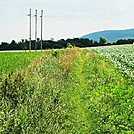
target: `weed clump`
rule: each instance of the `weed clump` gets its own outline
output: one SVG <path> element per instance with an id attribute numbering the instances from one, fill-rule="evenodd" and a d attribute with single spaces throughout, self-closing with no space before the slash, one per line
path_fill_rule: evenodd
<path id="1" fill-rule="evenodd" d="M 71 43 L 67 43 L 67 48 L 74 48 L 74 47 Z"/>
<path id="2" fill-rule="evenodd" d="M 54 57 L 58 58 L 60 55 L 60 50 L 53 50 L 52 53 L 52 57 Z"/>

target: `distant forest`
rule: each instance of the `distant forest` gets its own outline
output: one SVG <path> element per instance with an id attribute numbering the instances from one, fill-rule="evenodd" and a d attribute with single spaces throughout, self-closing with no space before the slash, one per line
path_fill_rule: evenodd
<path id="1" fill-rule="evenodd" d="M 57 49 L 64 48 L 68 47 L 68 44 L 71 44 L 72 46 L 81 47 L 79 48 L 88 47 L 102 46 L 115 45 L 128 44 L 132 44 L 134 43 L 134 39 L 121 39 L 117 41 L 114 43 L 106 43 L 106 39 L 104 38 L 102 38 L 99 42 L 87 39 L 81 38 L 75 38 L 71 39 L 67 39 L 67 40 L 62 39 L 57 41 L 51 40 L 47 40 L 43 41 L 42 49 Z M 1 52 L 3 50 L 29 50 L 29 41 L 26 39 L 22 39 L 21 41 L 17 42 L 14 40 L 11 41 L 11 43 L 3 42 L 0 44 L 0 48 Z M 35 43 L 37 47 L 36 48 L 37 50 L 41 49 L 41 40 L 38 39 L 37 41 L 33 40 L 31 42 L 31 49 L 34 50 L 35 50 Z"/>

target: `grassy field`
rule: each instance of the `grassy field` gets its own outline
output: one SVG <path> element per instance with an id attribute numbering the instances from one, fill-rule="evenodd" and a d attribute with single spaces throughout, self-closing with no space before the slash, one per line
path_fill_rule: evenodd
<path id="1" fill-rule="evenodd" d="M 70 48 L 72 49 L 58 50 L 40 53 L 30 53 L 31 57 L 26 55 L 28 53 L 20 53 L 24 55 L 20 58 L 13 59 L 20 64 L 19 69 L 16 71 L 18 67 L 6 72 L 6 68 L 10 65 L 13 69 L 15 62 L 5 62 L 4 56 L 0 57 L 4 61 L 1 65 L 2 70 L 1 73 L 3 74 L 0 80 L 0 133 L 5 134 L 24 134 L 45 134 L 43 133 L 52 134 L 74 134 L 81 133 L 85 134 L 92 133 L 90 134 L 113 133 L 134 133 L 134 95 L 132 78 L 125 77 L 112 63 L 112 62 L 97 54 L 96 52 L 88 50 L 82 50 L 78 48 Z M 12 57 L 20 54 L 15 52 L 11 57 L 9 53 L 4 55 L 8 56 L 8 61 L 12 61 Z M 21 62 L 17 61 L 24 57 L 27 58 Z M 29 61 L 25 64 L 23 61 Z"/>
<path id="2" fill-rule="evenodd" d="M 32 59 L 34 59 L 38 54 L 39 56 L 43 54 L 40 52 L 32 52 L 28 53 L 27 51 L 27 53 L 23 52 L 0 52 L 0 72 L 7 72 L 5 73 L 9 72 L 13 72 L 21 70 L 28 66 L 28 65 Z"/>

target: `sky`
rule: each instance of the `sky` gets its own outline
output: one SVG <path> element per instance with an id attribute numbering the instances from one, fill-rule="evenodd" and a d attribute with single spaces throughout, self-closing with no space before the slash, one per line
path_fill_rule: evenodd
<path id="1" fill-rule="evenodd" d="M 35 25 L 35 9 L 39 10 L 38 11 L 38 27 L 37 34 L 38 38 L 40 38 L 40 11 L 42 10 L 44 11 L 43 18 L 43 39 L 48 40 L 52 38 L 55 40 L 63 39 L 80 37 L 86 34 L 98 31 L 109 30 L 123 29 L 127 29 L 134 28 L 134 0 L 0 0 L 0 42 L 11 42 L 12 40 L 19 41 L 22 39 L 29 39 L 29 18 L 28 16 L 30 8 L 32 9 L 32 39 L 34 39 Z"/>

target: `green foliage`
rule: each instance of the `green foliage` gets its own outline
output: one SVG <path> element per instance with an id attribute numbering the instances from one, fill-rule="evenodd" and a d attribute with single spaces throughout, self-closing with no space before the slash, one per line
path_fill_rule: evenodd
<path id="1" fill-rule="evenodd" d="M 99 43 L 100 45 L 104 45 L 107 41 L 104 37 L 100 37 Z"/>
<path id="2" fill-rule="evenodd" d="M 73 45 L 71 43 L 67 43 L 67 48 L 73 48 Z"/>
<path id="3" fill-rule="evenodd" d="M 118 70 L 103 58 L 100 57 L 94 52 L 86 50 L 81 50 L 77 48 L 69 48 L 71 49 L 66 49 L 62 52 L 58 50 L 59 55 L 53 55 L 53 51 L 47 51 L 39 56 L 38 56 L 28 63 L 27 67 L 23 67 L 17 71 L 13 69 L 13 73 L 2 73 L 2 76 L 0 78 L 0 125 L 0 133 L 4 134 L 11 133 L 28 133 L 32 134 L 37 133 L 41 134 L 48 133 L 54 134 L 65 133 L 70 133 L 74 134 L 79 133 L 94 133 L 92 134 L 101 133 L 133 133 L 134 127 L 134 113 L 133 115 L 134 107 L 134 103 L 133 98 L 134 94 L 133 89 L 133 83 L 128 79 L 123 78 L 119 73 Z M 1 65 L 4 66 L 4 63 Z M 54 57 L 58 56 L 58 58 Z"/>
<path id="4" fill-rule="evenodd" d="M 0 133 L 51 133 L 53 132 L 58 133 L 59 126 L 58 120 L 62 114 L 63 113 L 59 112 L 60 106 L 59 107 L 60 100 L 59 96 L 60 90 L 62 87 L 62 83 L 61 79 L 62 74 L 58 65 L 56 64 L 57 62 L 56 58 L 55 58 L 43 56 L 43 57 L 36 59 L 29 65 L 25 71 L 25 75 L 22 81 L 22 75 L 18 74 L 13 76 L 9 76 L 5 80 L 7 81 L 6 84 L 4 80 L 0 83 L 0 87 L 3 89 L 2 91 L 2 95 L 3 93 L 1 100 L 2 104 L 0 109 L 2 114 L 1 116 Z M 20 80 L 20 85 L 19 82 L 19 78 Z M 3 92 L 6 90 L 6 93 Z M 15 94 L 16 96 L 12 95 Z"/>
<path id="5" fill-rule="evenodd" d="M 60 50 L 53 50 L 52 52 L 52 56 L 57 58 L 58 57 L 60 56 Z"/>
<path id="6" fill-rule="evenodd" d="M 102 59 L 98 57 L 95 53 L 86 51 L 78 54 L 73 65 L 72 69 L 70 73 L 68 81 L 65 86 L 64 94 L 63 99 L 64 97 L 64 105 L 65 105 L 64 109 L 66 113 L 64 118 L 65 120 L 63 124 L 67 133 L 123 133 L 133 133 L 133 114 L 132 110 L 134 109 L 133 104 L 133 100 L 132 96 L 134 95 L 132 83 L 128 84 L 130 82 L 126 80 L 119 74 L 117 70 Z"/>
<path id="7" fill-rule="evenodd" d="M 44 53 L 36 52 L 24 52 L 26 53 L 22 52 L 0 52 L 0 73 L 4 73 L 5 72 L 7 73 L 19 71 L 26 68 L 35 57 L 38 56 L 42 55 Z"/>
<path id="8" fill-rule="evenodd" d="M 80 38 L 66 39 L 68 40 L 61 39 L 57 41 L 52 40 L 48 40 L 42 41 L 42 48 L 45 49 L 56 49 L 67 48 L 68 46 L 72 48 L 73 45 L 74 48 L 74 46 L 79 47 L 87 47 L 98 46 L 102 45 L 100 46 L 106 45 L 104 46 L 123 44 L 133 44 L 134 40 L 134 39 L 121 39 L 115 42 L 112 43 L 108 42 L 107 44 L 107 40 L 103 37 L 100 37 L 100 42 L 94 40 L 90 40 L 87 38 Z M 13 40 L 11 43 L 3 42 L 0 44 L 0 50 L 29 50 L 29 41 L 25 39 L 26 40 L 22 39 L 22 40 L 18 42 L 18 43 Z M 35 40 L 32 40 L 31 43 L 31 49 L 34 50 L 35 50 Z M 39 44 L 41 44 L 41 40 L 38 39 L 37 44 L 37 50 L 40 50 L 41 45 Z M 67 43 L 71 43 L 72 45 L 72 46 L 70 45 Z"/>

